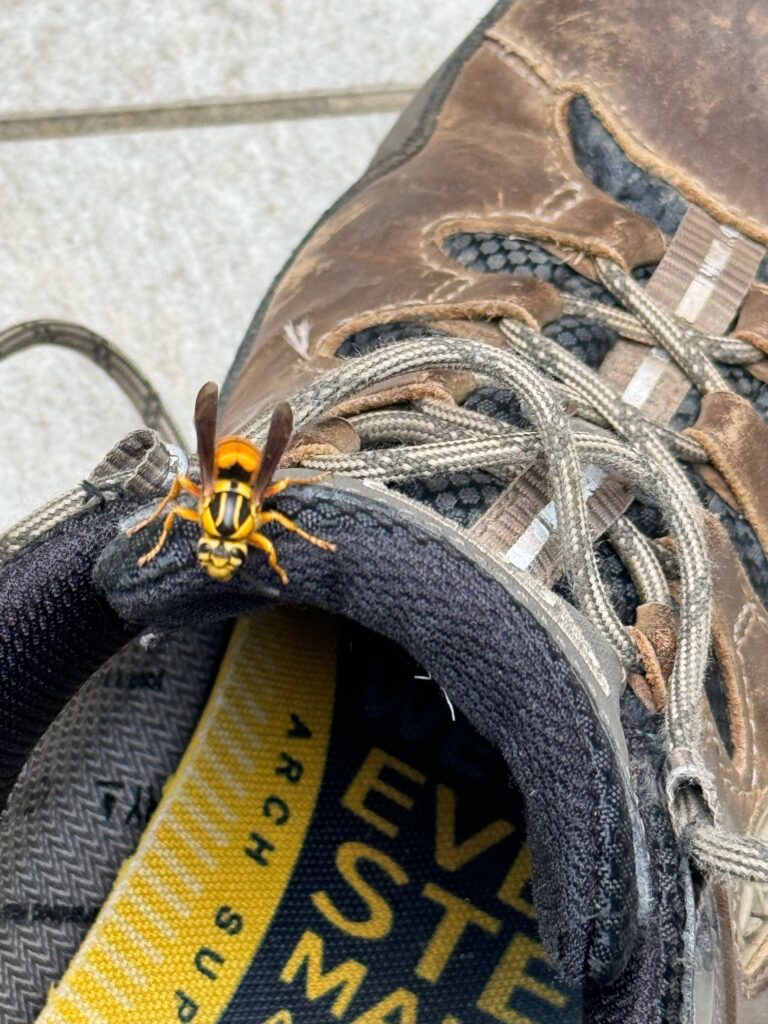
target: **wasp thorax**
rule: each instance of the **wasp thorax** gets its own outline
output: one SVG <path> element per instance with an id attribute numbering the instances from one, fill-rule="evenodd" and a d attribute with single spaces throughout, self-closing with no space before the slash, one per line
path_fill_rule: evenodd
<path id="1" fill-rule="evenodd" d="M 212 578 L 221 581 L 229 581 L 238 568 L 244 564 L 247 553 L 247 546 L 245 542 L 226 540 L 211 536 L 203 535 L 198 542 L 198 560 Z"/>

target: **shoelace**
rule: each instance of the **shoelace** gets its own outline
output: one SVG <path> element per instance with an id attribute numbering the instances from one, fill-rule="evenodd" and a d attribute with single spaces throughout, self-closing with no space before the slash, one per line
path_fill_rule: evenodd
<path id="1" fill-rule="evenodd" d="M 316 455 L 299 460 L 307 468 L 392 483 L 484 468 L 507 480 L 541 459 L 546 464 L 560 533 L 565 572 L 576 604 L 610 640 L 628 669 L 638 664 L 634 642 L 615 611 L 609 591 L 601 578 L 589 529 L 581 475 L 589 465 L 632 484 L 656 501 L 677 542 L 674 554 L 644 536 L 628 519 L 622 516 L 607 534 L 644 601 L 671 604 L 668 578 L 678 576 L 680 630 L 665 712 L 669 748 L 667 786 L 669 805 L 680 839 L 693 859 L 707 872 L 768 885 L 768 844 L 753 837 L 735 834 L 715 824 L 715 783 L 697 753 L 701 730 L 700 713 L 711 636 L 712 580 L 699 514 L 702 505 L 679 462 L 704 463 L 708 458 L 695 441 L 649 419 L 625 401 L 592 370 L 546 336 L 515 320 L 500 321 L 510 347 L 505 351 L 457 337 L 431 336 L 391 344 L 368 355 L 352 358 L 290 397 L 297 428 L 327 415 L 348 398 L 403 373 L 438 368 L 469 370 L 482 380 L 512 391 L 526 412 L 531 428 L 517 429 L 483 414 L 434 400 L 423 400 L 411 406 L 357 414 L 349 418 L 364 443 L 380 445 L 348 455 Z M 763 357 L 747 342 L 705 335 L 667 313 L 623 270 L 605 259 L 595 260 L 602 283 L 626 309 L 619 309 L 594 301 L 565 297 L 565 312 L 597 319 L 629 339 L 653 343 L 670 356 L 700 393 L 730 389 L 714 364 L 747 365 Z M 71 514 L 73 491 L 57 507 L 49 507 L 45 529 Z M 141 402 L 153 410 L 163 406 L 147 381 L 131 366 L 142 382 Z M 248 423 L 243 432 L 257 441 L 264 440 L 268 415 Z M 107 371 L 128 362 L 102 338 L 96 351 L 113 353 Z M 15 532 L 15 547 L 30 540 Z M 12 333 L 0 334 L 0 359 L 4 342 Z M 576 410 L 576 416 L 566 415 L 566 405 Z M 33 338 L 33 325 L 21 325 Z"/>

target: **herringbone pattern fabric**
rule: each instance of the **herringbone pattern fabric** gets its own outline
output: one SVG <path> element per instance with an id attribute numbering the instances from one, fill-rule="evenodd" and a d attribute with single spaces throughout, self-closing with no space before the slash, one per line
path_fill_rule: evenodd
<path id="1" fill-rule="evenodd" d="M 185 748 L 207 696 L 221 651 L 222 629 L 216 626 L 152 640 L 152 656 L 149 660 L 140 642 L 132 643 L 94 675 L 54 723 L 29 760 L 0 822 L 0 1020 L 5 1024 L 27 1024 L 42 1008 L 49 986 L 59 978 L 108 893 L 121 863 L 131 854 L 168 778 Z"/>

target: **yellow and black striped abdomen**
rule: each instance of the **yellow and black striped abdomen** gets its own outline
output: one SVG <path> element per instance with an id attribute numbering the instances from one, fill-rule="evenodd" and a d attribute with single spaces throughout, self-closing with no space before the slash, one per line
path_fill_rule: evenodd
<path id="1" fill-rule="evenodd" d="M 246 539 L 253 531 L 255 526 L 251 510 L 252 489 L 248 484 L 230 479 L 219 479 L 215 485 L 213 494 L 203 509 L 201 516 L 201 525 L 205 533 L 212 537 L 236 540 Z"/>

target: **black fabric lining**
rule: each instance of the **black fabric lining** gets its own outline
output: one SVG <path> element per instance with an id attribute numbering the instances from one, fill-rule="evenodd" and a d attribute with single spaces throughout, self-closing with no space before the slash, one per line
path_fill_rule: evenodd
<path id="1" fill-rule="evenodd" d="M 351 335 L 342 342 L 336 354 L 341 358 L 347 358 L 369 354 L 387 345 L 403 340 L 433 336 L 444 336 L 445 332 L 437 331 L 422 323 L 400 322 L 377 325 Z"/>
<path id="2" fill-rule="evenodd" d="M 733 757 L 735 750 L 725 688 L 720 669 L 719 662 L 714 658 L 710 661 L 705 681 L 706 693 L 719 734 L 724 747 L 729 757 Z"/>

